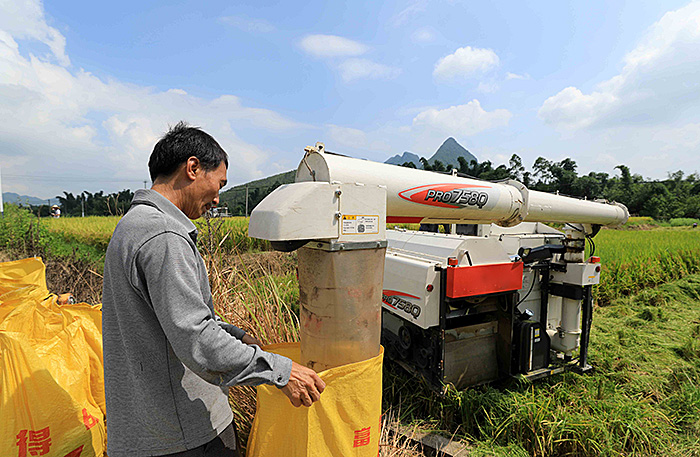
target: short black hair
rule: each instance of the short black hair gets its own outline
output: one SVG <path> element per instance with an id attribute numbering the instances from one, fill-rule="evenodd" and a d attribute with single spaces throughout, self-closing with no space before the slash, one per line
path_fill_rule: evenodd
<path id="1" fill-rule="evenodd" d="M 173 127 L 157 142 L 149 159 L 148 165 L 151 179 L 154 183 L 159 176 L 170 176 L 183 163 L 193 156 L 197 158 L 204 170 L 209 171 L 216 169 L 223 162 L 228 169 L 228 156 L 214 138 L 199 128 L 190 126 L 185 121 L 180 121 Z"/>

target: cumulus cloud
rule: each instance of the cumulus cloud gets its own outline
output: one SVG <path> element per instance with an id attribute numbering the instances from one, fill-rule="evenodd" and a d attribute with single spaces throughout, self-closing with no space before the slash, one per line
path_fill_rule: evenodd
<path id="1" fill-rule="evenodd" d="M 401 73 L 400 69 L 377 63 L 367 59 L 359 58 L 352 58 L 346 60 L 339 64 L 338 68 L 344 81 L 348 82 L 359 79 L 392 79 L 396 77 Z"/>
<path id="2" fill-rule="evenodd" d="M 613 94 L 608 92 L 594 92 L 590 94 L 584 94 L 578 89 L 574 87 L 567 87 L 554 96 L 547 98 L 539 110 L 539 116 L 549 123 L 553 123 L 566 128 L 576 129 L 589 126 L 603 113 L 607 111 L 620 100 Z"/>
<path id="3" fill-rule="evenodd" d="M 30 1 L 0 0 L 0 32 L 4 32 L 5 37 L 0 37 L 3 41 L 19 39 L 35 40 L 46 45 L 56 60 L 63 66 L 70 66 L 70 60 L 65 52 L 66 41 L 64 36 L 56 29 L 46 23 L 42 6 L 40 1 Z"/>
<path id="4" fill-rule="evenodd" d="M 12 2 L 0 4 L 0 51 L 0 136 L 0 151 L 3 163 L 3 173 L 91 177 L 107 183 L 119 179 L 141 180 L 147 177 L 145 165 L 154 143 L 167 129 L 168 125 L 184 119 L 204 128 L 215 136 L 236 165 L 229 170 L 229 182 L 235 182 L 262 175 L 260 169 L 269 163 L 271 151 L 245 141 L 236 133 L 240 128 L 248 132 L 283 132 L 309 128 L 274 111 L 247 106 L 236 96 L 224 95 L 212 100 L 196 97 L 176 88 L 165 91 L 100 78 L 82 69 L 75 70 L 65 65 L 70 60 L 63 52 L 65 39 L 46 25 L 40 3 L 33 3 L 34 9 L 24 6 L 27 11 L 39 11 L 32 21 L 22 18 L 28 31 L 21 31 L 19 25 L 8 26 L 7 11 L 16 11 L 18 7 Z M 84 186 L 81 182 L 60 182 L 37 189 L 27 189 L 28 183 L 6 181 L 4 186 L 15 185 L 19 191 L 51 196 L 64 189 Z M 44 43 L 52 52 L 52 58 L 45 58 L 21 51 L 19 37 Z"/>
<path id="5" fill-rule="evenodd" d="M 435 66 L 433 74 L 436 77 L 442 79 L 448 79 L 465 78 L 484 73 L 498 66 L 499 59 L 496 53 L 490 49 L 474 48 L 467 46 L 458 49 L 453 53 L 439 59 Z"/>
<path id="6" fill-rule="evenodd" d="M 343 37 L 332 35 L 325 35 L 318 34 L 314 35 L 307 35 L 300 41 L 300 45 L 303 50 L 312 56 L 321 58 L 328 57 L 341 57 L 358 56 L 367 52 L 369 48 L 363 44 Z"/>
<path id="7" fill-rule="evenodd" d="M 512 115 L 507 109 L 498 109 L 489 112 L 483 109 L 479 101 L 475 99 L 466 104 L 454 106 L 441 110 L 432 108 L 419 113 L 413 120 L 413 128 L 421 128 L 451 136 L 471 136 L 486 130 L 507 125 Z"/>
<path id="8" fill-rule="evenodd" d="M 686 6 L 667 13 L 647 30 L 646 34 L 636 47 L 625 56 L 621 72 L 610 79 L 598 83 L 589 94 L 575 87 L 568 87 L 545 100 L 537 113 L 545 122 L 558 128 L 574 130 L 596 125 L 623 125 L 658 124 L 678 119 L 685 109 L 694 108 L 700 99 L 700 61 L 697 50 L 700 46 L 700 2 L 693 2 Z"/>

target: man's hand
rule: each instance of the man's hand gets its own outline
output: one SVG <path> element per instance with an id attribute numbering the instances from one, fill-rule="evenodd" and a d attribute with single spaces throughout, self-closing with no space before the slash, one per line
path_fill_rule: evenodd
<path id="1" fill-rule="evenodd" d="M 256 345 L 260 347 L 261 349 L 264 345 L 258 340 L 254 337 L 248 333 L 247 333 L 242 337 L 241 341 L 246 344 L 251 345 Z"/>
<path id="2" fill-rule="evenodd" d="M 293 406 L 298 407 L 302 405 L 309 407 L 316 401 L 320 400 L 320 395 L 326 387 L 325 382 L 317 375 L 315 371 L 293 361 L 290 377 L 288 384 L 281 389 L 289 399 Z"/>

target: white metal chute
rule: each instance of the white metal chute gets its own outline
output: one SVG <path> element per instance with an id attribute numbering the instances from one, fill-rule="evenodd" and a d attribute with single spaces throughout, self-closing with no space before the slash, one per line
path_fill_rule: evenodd
<path id="1" fill-rule="evenodd" d="M 404 219 L 408 222 L 418 222 L 422 219 L 478 222 L 488 223 L 495 222 L 505 222 L 515 220 L 524 210 L 524 200 L 520 191 L 514 186 L 440 174 L 326 153 L 310 152 L 305 157 L 297 169 L 296 182 L 313 181 L 320 181 L 354 183 L 359 182 L 369 185 L 380 185 L 387 188 L 387 214 L 392 218 Z"/>
<path id="2" fill-rule="evenodd" d="M 615 225 L 625 223 L 629 216 L 627 208 L 620 204 L 611 204 L 602 202 L 579 199 L 530 190 L 529 195 L 529 203 L 528 214 L 525 220 L 529 222 L 549 222 L 593 224 L 600 225 Z"/>
<path id="3" fill-rule="evenodd" d="M 387 190 L 387 216 L 389 222 L 494 223 L 504 226 L 511 226 L 524 221 L 536 222 L 583 223 L 601 225 L 615 225 L 625 223 L 629 215 L 624 205 L 583 200 L 530 190 L 520 183 L 513 181 L 496 183 L 357 159 L 312 149 L 308 150 L 297 170 L 296 182 L 315 181 L 354 183 L 385 186 Z"/>

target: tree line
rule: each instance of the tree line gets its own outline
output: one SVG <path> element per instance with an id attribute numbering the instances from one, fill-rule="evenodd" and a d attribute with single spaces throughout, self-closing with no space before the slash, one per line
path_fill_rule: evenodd
<path id="1" fill-rule="evenodd" d="M 57 196 L 58 204 L 61 210 L 61 216 L 75 217 L 86 216 L 99 216 L 122 215 L 128 210 L 134 195 L 131 190 L 127 189 L 121 191 L 107 194 L 102 191 L 92 193 L 85 191 L 76 195 L 72 193 L 64 191 L 62 196 Z M 50 215 L 51 209 L 50 205 L 29 205 L 32 212 L 42 217 L 46 217 Z"/>
<path id="2" fill-rule="evenodd" d="M 473 160 L 469 162 L 463 157 L 458 157 L 458 166 L 446 165 L 436 160 L 432 165 L 424 158 L 420 158 L 422 168 L 429 171 L 448 172 L 455 170 L 461 175 L 489 181 L 512 179 L 521 182 L 530 189 L 588 199 L 605 199 L 622 203 L 627 206 L 631 215 L 648 216 L 661 220 L 676 218 L 700 218 L 700 176 L 696 173 L 685 175 L 683 171 L 670 172 L 665 180 L 645 180 L 640 174 L 633 174 L 627 166 L 618 164 L 619 176 L 601 172 L 591 172 L 585 175 L 578 175 L 576 162 L 570 157 L 558 162 L 539 157 L 534 161 L 531 171 L 526 170 L 518 154 L 513 154 L 507 164 L 495 166 L 490 161 L 478 162 Z M 86 191 L 76 195 L 66 192 L 57 197 L 63 216 L 78 217 L 82 215 L 93 216 L 122 215 L 127 211 L 133 198 L 132 190 L 127 189 L 106 195 L 103 191 L 92 193 Z M 246 211 L 246 186 L 239 186 L 221 195 L 220 206 L 227 206 L 231 215 L 244 215 Z M 259 202 L 280 185 L 286 184 L 285 177 L 262 183 L 248 188 L 248 215 Z M 46 205 L 30 206 L 33 213 L 43 216 L 50 215 L 50 207 Z M 405 162 L 402 166 L 416 168 L 412 162 Z"/>
<path id="3" fill-rule="evenodd" d="M 700 176 L 696 173 L 685 175 L 683 171 L 670 172 L 665 180 L 645 180 L 640 174 L 632 174 L 628 166 L 620 165 L 614 167 L 621 172 L 619 176 L 601 172 L 593 172 L 578 176 L 576 162 L 569 158 L 556 162 L 540 157 L 535 160 L 531 171 L 526 170 L 518 154 L 513 154 L 508 163 L 494 167 L 490 161 L 478 162 L 473 160 L 468 163 L 464 157 L 458 157 L 459 167 L 435 161 L 431 166 L 426 159 L 420 158 L 422 168 L 429 171 L 450 172 L 454 169 L 461 175 L 491 181 L 513 179 L 521 182 L 530 189 L 588 199 L 605 199 L 622 203 L 627 207 L 631 215 L 647 216 L 660 220 L 666 220 L 674 218 L 700 218 Z M 412 162 L 405 162 L 402 167 L 417 168 Z"/>

